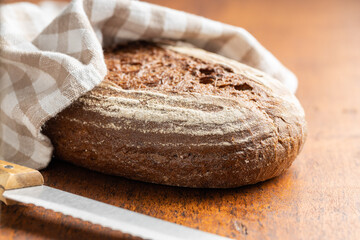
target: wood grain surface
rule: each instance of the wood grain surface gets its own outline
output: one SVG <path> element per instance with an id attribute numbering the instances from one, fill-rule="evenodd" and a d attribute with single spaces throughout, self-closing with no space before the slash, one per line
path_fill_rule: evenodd
<path id="1" fill-rule="evenodd" d="M 198 0 L 168 1 L 152 0 L 151 2 L 194 13 L 230 24 L 244 27 L 299 77 L 299 86 L 297 95 L 306 111 L 309 131 L 308 139 L 302 152 L 289 170 L 279 177 L 256 185 L 233 189 L 220 190 L 214 189 L 192 189 L 172 187 L 143 183 L 97 173 L 62 162 L 54 160 L 48 168 L 42 171 L 47 185 L 138 212 L 187 226 L 237 239 L 360 239 L 360 24 L 360 1 L 354 0 L 339 1 L 329 0 L 310 1 L 260 0 L 247 1 L 225 0 Z M 118 232 L 33 206 L 9 206 L 1 205 L 0 216 L 0 239 L 132 239 Z"/>

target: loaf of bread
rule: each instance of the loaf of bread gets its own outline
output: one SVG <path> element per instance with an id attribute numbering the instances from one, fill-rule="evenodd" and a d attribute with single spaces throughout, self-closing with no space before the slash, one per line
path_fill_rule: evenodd
<path id="1" fill-rule="evenodd" d="M 54 153 L 59 158 L 104 173 L 117 175 L 132 179 L 161 184 L 190 187 L 225 188 L 257 183 L 278 176 L 292 164 L 304 143 L 306 134 L 306 124 L 303 110 L 295 96 L 291 93 L 278 81 L 259 71 L 235 61 L 194 47 L 171 44 L 144 42 L 132 42 L 104 52 L 105 59 L 108 69 L 108 74 L 100 85 L 87 93 L 45 124 L 43 131 L 51 140 L 55 149 Z"/>

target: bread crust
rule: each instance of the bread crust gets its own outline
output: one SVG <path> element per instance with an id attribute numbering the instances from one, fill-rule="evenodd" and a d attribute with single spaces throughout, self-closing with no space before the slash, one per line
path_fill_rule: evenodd
<path id="1" fill-rule="evenodd" d="M 230 67 L 251 88 L 242 90 L 241 95 L 234 97 L 197 93 L 173 92 L 130 89 L 125 89 L 106 79 L 98 86 L 80 98 L 63 111 L 46 123 L 43 131 L 51 140 L 55 148 L 55 155 L 64 160 L 98 171 L 121 176 L 132 179 L 161 184 L 189 187 L 226 188 L 252 184 L 278 176 L 291 165 L 303 146 L 306 135 L 306 125 L 304 112 L 296 97 L 292 94 L 278 81 L 259 71 L 237 62 L 209 52 L 189 46 L 160 44 L 162 48 L 213 63 L 221 64 Z"/>

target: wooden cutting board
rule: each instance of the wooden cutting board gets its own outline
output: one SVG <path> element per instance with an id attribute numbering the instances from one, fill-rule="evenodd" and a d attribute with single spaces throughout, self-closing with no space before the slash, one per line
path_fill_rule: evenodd
<path id="1" fill-rule="evenodd" d="M 302 152 L 289 171 L 277 178 L 256 185 L 233 189 L 192 189 L 163 186 L 133 181 L 94 172 L 59 161 L 55 161 L 46 169 L 42 171 L 46 182 L 50 186 L 142 213 L 191 227 L 238 239 L 360 239 L 360 1 L 354 0 L 342 1 L 328 0 L 310 1 L 262 0 L 246 1 L 226 0 L 168 1 L 152 0 L 152 2 L 201 15 L 230 24 L 244 27 L 299 77 L 299 88 L 297 94 L 306 111 L 309 130 L 308 139 Z M 118 232 L 33 206 L 9 206 L 1 205 L 0 216 L 0 239 L 125 239 L 130 238 Z"/>

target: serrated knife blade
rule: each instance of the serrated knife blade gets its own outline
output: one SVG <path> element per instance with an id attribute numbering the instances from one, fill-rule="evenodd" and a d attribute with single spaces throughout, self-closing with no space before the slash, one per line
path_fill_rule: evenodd
<path id="1" fill-rule="evenodd" d="M 67 192 L 46 186 L 40 184 L 43 182 L 41 174 L 38 171 L 0 160 L 0 184 L 3 191 L 1 200 L 7 203 L 21 202 L 27 204 L 32 204 L 86 221 L 97 224 L 135 236 L 145 239 L 168 240 L 193 239 L 196 240 L 202 239 L 213 240 L 230 239 L 224 237 L 190 228 L 135 212 L 107 204 L 91 199 Z"/>

